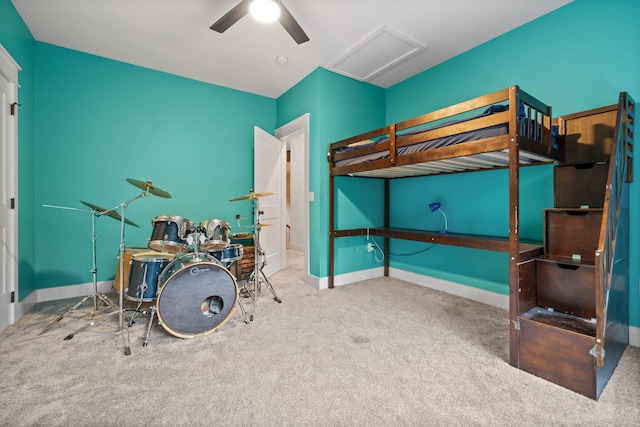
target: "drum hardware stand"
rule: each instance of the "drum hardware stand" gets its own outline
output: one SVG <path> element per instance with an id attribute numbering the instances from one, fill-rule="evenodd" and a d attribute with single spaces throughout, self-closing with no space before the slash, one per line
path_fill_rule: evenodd
<path id="1" fill-rule="evenodd" d="M 254 223 L 251 227 L 254 231 L 254 270 L 248 279 L 242 284 L 243 291 L 253 299 L 252 312 L 249 319 L 253 321 L 256 303 L 258 298 L 261 294 L 261 284 L 264 283 L 272 294 L 276 302 L 281 303 L 282 301 L 277 295 L 273 287 L 262 270 L 267 263 L 265 253 L 260 244 L 260 234 L 261 230 L 264 225 L 260 223 L 259 216 L 265 213 L 259 209 L 259 198 L 261 194 L 250 191 L 250 197 L 244 196 L 253 199 Z M 272 193 L 262 193 L 269 196 Z"/>
<path id="2" fill-rule="evenodd" d="M 114 212 L 119 208 L 121 211 L 121 224 L 119 250 L 119 281 L 120 279 L 119 288 L 119 330 L 124 330 L 124 324 L 123 296 L 124 288 L 124 260 L 125 238 L 125 221 L 126 209 L 130 203 L 143 197 L 148 197 L 149 192 L 144 190 L 141 194 L 127 201 L 123 202 L 104 212 L 103 214 Z"/>
<path id="3" fill-rule="evenodd" d="M 44 204 L 43 207 L 80 211 L 91 212 L 92 222 L 92 278 L 93 292 L 86 296 L 64 313 L 57 318 L 44 329 L 41 334 L 45 332 L 54 324 L 59 322 L 68 314 L 72 312 L 90 298 L 93 298 L 93 317 L 98 312 L 99 302 L 102 301 L 105 305 L 117 310 L 117 308 L 109 299 L 106 295 L 98 291 L 97 286 L 97 269 L 96 242 L 97 238 L 96 234 L 95 217 L 103 215 L 96 208 L 88 209 L 84 209 L 68 207 L 49 205 Z"/>
<path id="4" fill-rule="evenodd" d="M 147 197 L 151 194 L 165 198 L 171 198 L 171 195 L 167 192 L 154 186 L 151 181 L 142 181 L 126 178 L 127 182 L 143 190 L 142 193 L 103 212 L 102 215 L 109 214 L 115 214 L 117 209 L 121 209 L 121 216 L 120 214 L 121 224 L 119 254 L 119 277 L 120 281 L 119 286 L 119 329 L 123 334 L 123 342 L 124 340 L 124 332 L 126 329 L 124 323 L 123 297 L 124 289 L 124 260 L 125 238 L 125 211 L 129 204 L 143 197 Z M 130 347 L 127 342 L 123 343 L 125 347 L 124 352 L 126 356 L 131 354 Z"/>
<path id="5" fill-rule="evenodd" d="M 145 271 L 143 274 L 143 280 L 142 287 L 138 289 L 140 290 L 140 295 L 139 300 L 137 300 L 136 306 L 132 308 L 123 308 L 123 312 L 134 312 L 128 319 L 124 327 L 128 328 L 132 326 L 135 320 L 138 315 L 143 315 L 147 314 L 147 310 L 141 308 L 143 303 L 144 293 L 147 289 L 148 286 L 146 281 L 147 271 L 147 267 L 145 264 Z"/>
<path id="6" fill-rule="evenodd" d="M 267 264 L 264 251 L 261 247 L 259 241 L 259 231 L 262 225 L 258 224 L 256 236 L 254 239 L 255 243 L 254 264 L 254 270 L 243 286 L 254 300 L 262 294 L 261 284 L 264 283 L 273 295 L 275 301 L 279 303 L 282 302 L 276 293 L 275 290 L 264 274 L 263 269 Z M 253 284 L 253 291 L 247 288 L 247 284 Z"/>

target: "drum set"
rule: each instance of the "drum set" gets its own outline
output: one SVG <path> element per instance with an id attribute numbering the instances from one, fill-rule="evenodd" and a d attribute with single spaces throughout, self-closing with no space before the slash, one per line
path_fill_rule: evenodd
<path id="1" fill-rule="evenodd" d="M 121 222 L 120 246 L 114 287 L 119 293 L 120 327 L 122 331 L 129 327 L 139 315 L 151 313 L 142 346 L 147 346 L 155 316 L 163 328 L 172 335 L 183 338 L 194 338 L 215 332 L 227 322 L 237 305 L 241 310 L 245 323 L 253 321 L 256 302 L 261 293 L 261 285 L 266 285 L 278 303 L 282 302 L 262 271 L 266 263 L 265 253 L 260 244 L 260 230 L 269 224 L 260 223 L 259 199 L 275 193 L 257 193 L 252 190 L 247 194 L 228 201 L 252 200 L 253 204 L 253 224 L 246 226 L 252 233 L 241 233 L 243 237 L 251 236 L 254 251 L 253 270 L 249 276 L 240 281 L 229 269 L 244 257 L 244 245 L 230 240 L 230 224 L 220 219 L 205 220 L 196 225 L 191 220 L 178 216 L 161 215 L 152 220 L 152 233 L 147 242 L 147 248 L 124 248 L 124 224 L 139 226 L 124 217 L 126 208 L 131 202 L 150 194 L 167 198 L 172 197 L 169 193 L 153 185 L 151 181 L 140 181 L 127 178 L 128 182 L 144 191 L 138 196 L 108 210 L 81 200 L 92 212 L 93 274 L 93 292 L 51 323 L 43 332 L 89 298 L 94 298 L 94 314 L 100 302 L 116 308 L 105 295 L 97 291 L 97 278 L 95 240 L 95 217 L 109 216 Z M 251 313 L 247 314 L 241 297 L 249 298 L 253 301 Z M 49 205 L 43 206 L 74 210 L 85 210 L 81 209 Z M 130 354 L 130 348 L 125 341 L 125 354 Z M 135 306 L 131 308 L 129 302 L 133 302 Z"/>
<path id="2" fill-rule="evenodd" d="M 178 216 L 161 215 L 153 219 L 151 223 L 153 230 L 146 246 L 154 252 L 133 253 L 129 262 L 129 280 L 125 290 L 125 299 L 138 303 L 135 308 L 124 310 L 138 313 L 145 313 L 140 304 L 151 302 L 149 321 L 142 345 L 148 344 L 153 322 L 157 314 L 159 324 L 170 334 L 183 338 L 192 338 L 209 334 L 216 331 L 226 323 L 237 305 L 240 309 L 246 324 L 254 320 L 255 302 L 261 294 L 261 286 L 265 284 L 277 302 L 282 302 L 262 271 L 267 261 L 259 239 L 261 228 L 268 225 L 260 222 L 259 199 L 275 193 L 256 193 L 252 191 L 248 194 L 229 201 L 253 200 L 254 224 L 247 227 L 252 230 L 254 254 L 254 270 L 246 280 L 239 282 L 229 268 L 244 257 L 244 246 L 240 243 L 233 243 L 230 237 L 231 226 L 221 219 L 204 220 L 197 225 L 189 219 Z M 251 313 L 247 314 L 240 295 L 253 300 Z M 135 315 L 127 322 L 132 322 Z"/>

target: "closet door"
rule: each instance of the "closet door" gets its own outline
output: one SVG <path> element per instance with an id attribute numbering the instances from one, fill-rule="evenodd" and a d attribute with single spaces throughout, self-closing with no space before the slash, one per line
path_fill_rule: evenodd
<path id="1" fill-rule="evenodd" d="M 255 199 L 259 202 L 259 210 L 264 213 L 259 216 L 260 222 L 268 225 L 261 228 L 260 236 L 260 244 L 266 256 L 266 265 L 263 269 L 263 273 L 268 277 L 283 269 L 286 265 L 285 195 L 286 187 L 286 146 L 278 139 L 258 127 L 254 127 L 254 192 L 259 193 L 271 192 L 275 194 Z"/>
<path id="2" fill-rule="evenodd" d="M 15 86 L 0 73 L 0 332 L 14 321 L 14 311 L 15 307 L 12 301 L 12 295 L 16 288 L 17 276 L 17 217 L 15 203 L 15 195 L 17 175 L 16 168 L 17 163 L 16 148 L 16 116 L 10 113 L 10 105 L 15 102 Z"/>

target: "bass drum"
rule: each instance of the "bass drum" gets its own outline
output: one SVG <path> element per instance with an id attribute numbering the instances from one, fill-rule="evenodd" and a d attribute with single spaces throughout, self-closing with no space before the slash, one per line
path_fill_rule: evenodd
<path id="1" fill-rule="evenodd" d="M 193 338 L 209 334 L 217 330 L 225 324 L 230 317 L 238 301 L 238 290 L 236 280 L 228 270 L 215 262 L 204 261 L 184 264 L 182 268 L 171 275 L 162 286 L 157 297 L 157 312 L 160 323 L 166 331 L 175 336 L 183 338 Z"/>

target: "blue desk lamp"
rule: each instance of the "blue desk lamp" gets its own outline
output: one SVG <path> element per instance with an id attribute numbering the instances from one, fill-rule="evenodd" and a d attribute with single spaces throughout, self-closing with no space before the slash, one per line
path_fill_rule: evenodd
<path id="1" fill-rule="evenodd" d="M 437 202 L 434 202 L 429 204 L 429 209 L 433 212 L 439 211 L 443 216 L 444 217 L 445 225 L 444 229 L 438 231 L 438 234 L 445 235 L 449 234 L 448 229 L 448 222 L 447 217 L 443 210 L 441 208 L 441 203 Z"/>

